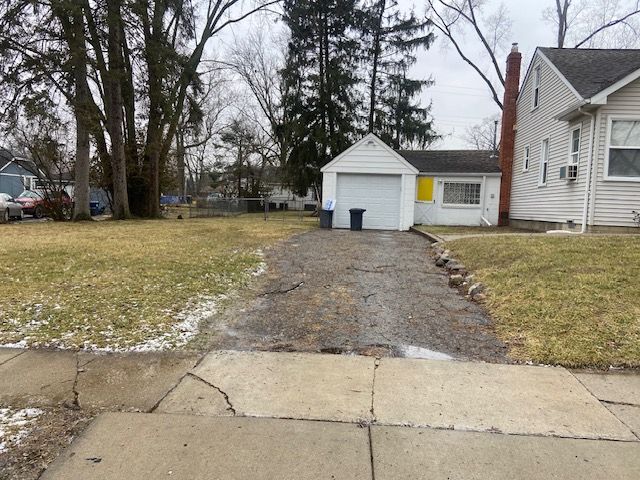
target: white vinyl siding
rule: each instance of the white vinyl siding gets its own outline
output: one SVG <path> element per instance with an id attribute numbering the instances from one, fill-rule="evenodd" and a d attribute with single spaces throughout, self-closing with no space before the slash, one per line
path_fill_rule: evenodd
<path id="1" fill-rule="evenodd" d="M 498 207 L 500 187 L 500 175 L 485 176 L 478 174 L 474 176 L 434 176 L 434 201 L 430 203 L 424 202 L 415 202 L 415 223 L 426 225 L 483 225 L 483 217 L 494 225 L 498 223 Z M 444 186 L 451 183 L 480 185 L 480 204 L 455 205 L 446 204 L 444 200 Z"/>
<path id="2" fill-rule="evenodd" d="M 584 196 L 584 186 L 586 179 L 586 168 L 580 169 L 577 180 L 571 183 L 560 179 L 560 167 L 566 167 L 571 130 L 581 127 L 580 150 L 579 158 L 583 159 L 587 157 L 590 118 L 586 116 L 571 122 L 558 121 L 554 117 L 579 100 L 541 57 L 535 55 L 531 69 L 540 68 L 542 78 L 539 107 L 531 111 L 533 90 L 534 70 L 532 70 L 521 90 L 517 106 L 517 127 L 515 139 L 514 160 L 510 212 L 510 217 L 515 219 L 565 223 L 569 219 L 579 223 L 582 217 Z M 542 140 L 549 138 L 549 150 L 546 187 L 539 188 Z M 529 169 L 525 172 L 525 146 L 529 146 Z"/>
<path id="3" fill-rule="evenodd" d="M 607 170 L 610 125 L 614 119 L 629 120 L 640 120 L 640 80 L 636 80 L 609 96 L 606 104 L 599 109 L 596 144 L 597 163 L 595 169 L 595 176 L 594 207 L 590 213 L 590 219 L 594 225 L 609 226 L 634 226 L 632 210 L 640 210 L 640 184 L 637 179 L 629 178 L 621 179 L 610 177 L 606 174 Z"/>

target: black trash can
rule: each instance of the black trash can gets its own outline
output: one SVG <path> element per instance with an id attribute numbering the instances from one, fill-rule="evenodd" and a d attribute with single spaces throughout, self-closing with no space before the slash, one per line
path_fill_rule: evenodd
<path id="1" fill-rule="evenodd" d="M 320 212 L 320 228 L 330 229 L 332 228 L 332 224 L 333 210 L 329 210 L 321 209 Z"/>
<path id="2" fill-rule="evenodd" d="M 349 210 L 350 212 L 350 231 L 361 231 L 363 223 L 363 213 L 367 210 L 359 208 L 353 208 Z"/>

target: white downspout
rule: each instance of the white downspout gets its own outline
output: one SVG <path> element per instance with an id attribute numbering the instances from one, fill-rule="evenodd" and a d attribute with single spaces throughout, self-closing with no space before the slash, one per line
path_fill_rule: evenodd
<path id="1" fill-rule="evenodd" d="M 482 201 L 481 208 L 481 221 L 485 223 L 487 227 L 488 226 L 492 226 L 490 222 L 486 219 L 485 215 L 486 197 L 487 193 L 486 188 L 486 182 L 487 178 L 486 175 L 482 177 L 482 182 L 481 186 L 482 196 L 481 203 Z"/>
<path id="2" fill-rule="evenodd" d="M 587 174 L 584 197 L 583 211 L 581 229 L 581 233 L 586 233 L 587 229 L 589 205 L 593 159 L 593 146 L 595 130 L 595 115 L 589 112 L 583 111 L 582 106 L 578 110 L 582 113 L 591 117 L 591 123 L 589 139 L 588 155 Z"/>

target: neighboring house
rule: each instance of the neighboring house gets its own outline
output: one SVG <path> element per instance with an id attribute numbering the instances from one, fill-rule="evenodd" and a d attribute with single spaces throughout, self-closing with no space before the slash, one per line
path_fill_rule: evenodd
<path id="1" fill-rule="evenodd" d="M 313 189 L 309 188 L 306 195 L 304 196 L 295 195 L 290 188 L 281 183 L 277 183 L 267 183 L 266 186 L 269 190 L 268 198 L 270 204 L 270 208 L 275 209 L 298 210 L 315 210 L 317 206 L 317 199 Z"/>
<path id="2" fill-rule="evenodd" d="M 503 224 L 508 217 L 510 225 L 540 229 L 581 229 L 585 231 L 634 226 L 632 210 L 640 210 L 640 50 L 567 49 L 537 48 L 518 92 L 520 56 L 515 46 L 508 58 L 501 146 L 501 163 L 504 176 L 501 203 L 501 219 Z"/>
<path id="3" fill-rule="evenodd" d="M 15 198 L 26 189 L 32 189 L 36 187 L 38 178 L 36 165 L 32 161 L 25 159 L 16 157 L 8 150 L 0 147 L 0 192 L 8 194 Z"/>
<path id="4" fill-rule="evenodd" d="M 480 151 L 395 151 L 373 134 L 369 134 L 323 167 L 323 200 L 335 200 L 333 223 L 335 228 L 348 228 L 350 224 L 349 208 L 364 208 L 363 228 L 370 229 L 405 230 L 415 224 L 478 225 L 497 223 L 500 174 L 497 157 L 494 152 Z"/>

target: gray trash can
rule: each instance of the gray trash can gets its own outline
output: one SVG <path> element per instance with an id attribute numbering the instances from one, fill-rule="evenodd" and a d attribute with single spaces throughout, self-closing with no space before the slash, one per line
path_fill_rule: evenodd
<path id="1" fill-rule="evenodd" d="M 332 224 L 333 210 L 329 210 L 321 209 L 320 212 L 320 228 L 330 229 L 332 228 Z"/>
<path id="2" fill-rule="evenodd" d="M 363 223 L 363 213 L 367 210 L 360 208 L 353 208 L 349 210 L 350 212 L 350 231 L 361 231 Z"/>

